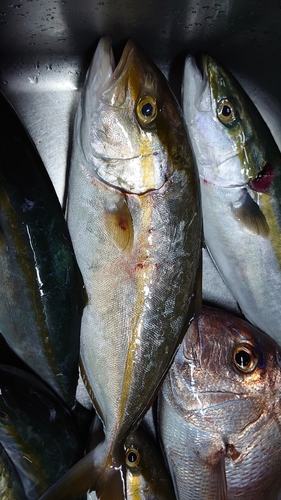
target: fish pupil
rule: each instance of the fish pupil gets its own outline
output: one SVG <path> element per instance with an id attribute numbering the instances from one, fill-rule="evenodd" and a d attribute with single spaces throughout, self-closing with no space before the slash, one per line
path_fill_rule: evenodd
<path id="1" fill-rule="evenodd" d="M 231 115 L 231 108 L 229 106 L 225 105 L 224 105 L 222 109 L 221 114 L 226 117 L 227 117 Z"/>
<path id="2" fill-rule="evenodd" d="M 248 366 L 249 364 L 251 359 L 249 353 L 248 353 L 245 351 L 239 351 L 235 356 L 235 360 L 237 364 L 238 365 L 242 367 Z"/>
<path id="3" fill-rule="evenodd" d="M 141 110 L 142 114 L 145 116 L 151 116 L 153 113 L 153 108 L 152 104 L 148 102 L 149 103 L 144 104 Z"/>
<path id="4" fill-rule="evenodd" d="M 127 458 L 129 462 L 133 464 L 133 463 L 137 461 L 137 457 L 136 453 L 132 452 L 129 453 Z"/>

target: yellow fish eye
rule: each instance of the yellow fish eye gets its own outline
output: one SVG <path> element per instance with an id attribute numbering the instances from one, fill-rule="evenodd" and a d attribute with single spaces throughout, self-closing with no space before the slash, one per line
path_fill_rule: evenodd
<path id="1" fill-rule="evenodd" d="M 157 111 L 157 106 L 156 99 L 151 96 L 145 96 L 142 98 L 140 98 L 136 108 L 136 112 L 139 123 L 144 126 L 149 125 L 154 121 L 157 115 L 158 109 Z"/>
<path id="2" fill-rule="evenodd" d="M 126 458 L 126 464 L 130 469 L 134 469 L 135 468 L 139 465 L 141 458 L 139 451 L 132 445 L 126 450 L 126 455 L 125 460 Z"/>
<path id="3" fill-rule="evenodd" d="M 248 374 L 254 371 L 258 363 L 258 354 L 255 348 L 250 344 L 244 344 L 239 345 L 234 348 L 233 353 L 233 362 L 235 367 L 241 372 Z"/>
<path id="4" fill-rule="evenodd" d="M 236 117 L 236 112 L 235 108 L 231 102 L 229 100 L 225 99 L 221 99 L 218 104 L 217 109 L 217 115 L 220 121 L 224 124 L 229 124 L 233 123 Z"/>

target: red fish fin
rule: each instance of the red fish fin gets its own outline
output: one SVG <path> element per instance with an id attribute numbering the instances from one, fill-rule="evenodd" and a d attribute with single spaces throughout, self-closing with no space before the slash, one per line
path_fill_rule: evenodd
<path id="1" fill-rule="evenodd" d="M 101 471 L 95 470 L 93 458 L 93 452 L 90 452 L 72 467 L 69 471 L 41 496 L 39 500 L 76 500 L 83 496 L 89 490 L 93 490 L 97 479 L 97 476 Z"/>

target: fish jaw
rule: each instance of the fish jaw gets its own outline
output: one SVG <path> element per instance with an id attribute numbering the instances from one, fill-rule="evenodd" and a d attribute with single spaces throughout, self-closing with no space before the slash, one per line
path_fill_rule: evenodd
<path id="1" fill-rule="evenodd" d="M 167 147 L 167 129 L 176 129 L 182 126 L 177 119 L 178 111 L 176 101 L 170 103 L 169 96 L 170 90 L 163 76 L 146 55 L 136 46 L 132 40 L 128 41 L 118 65 L 114 66 L 110 41 L 107 37 L 103 37 L 99 43 L 87 76 L 76 118 L 79 131 L 79 138 L 87 163 L 90 172 L 107 183 L 119 189 L 138 194 L 142 194 L 150 190 L 159 189 L 171 173 L 172 165 L 166 165 Z M 161 86 L 157 85 L 161 77 Z M 143 114 L 144 109 L 148 116 Z"/>

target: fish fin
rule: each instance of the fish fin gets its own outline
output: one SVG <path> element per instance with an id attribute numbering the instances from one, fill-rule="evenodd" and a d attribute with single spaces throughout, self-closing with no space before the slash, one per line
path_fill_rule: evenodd
<path id="1" fill-rule="evenodd" d="M 119 249 L 126 253 L 130 252 L 132 247 L 134 235 L 133 223 L 130 211 L 126 202 L 124 195 L 119 201 L 115 204 L 113 208 L 106 208 L 104 215 L 104 221 L 106 230 L 108 234 Z"/>
<path id="2" fill-rule="evenodd" d="M 126 490 L 125 475 L 122 467 L 111 467 L 113 468 L 106 469 L 104 474 L 102 480 L 97 482 L 95 491 L 97 492 L 97 496 L 99 500 L 126 500 Z"/>
<path id="3" fill-rule="evenodd" d="M 269 227 L 265 217 L 258 205 L 244 189 L 241 197 L 237 206 L 232 205 L 232 211 L 238 221 L 242 224 L 250 231 L 254 234 L 264 237 L 269 237 Z"/>
<path id="4" fill-rule="evenodd" d="M 213 466 L 212 470 L 211 479 L 212 484 L 211 486 L 213 492 L 214 490 L 214 496 L 212 497 L 216 500 L 226 500 L 227 498 L 227 485 L 225 467 L 225 456 L 223 452 L 221 455 L 221 459 Z"/>
<path id="5" fill-rule="evenodd" d="M 39 500 L 76 500 L 86 494 L 88 490 L 94 490 L 98 472 L 94 468 L 93 452 L 89 453 L 73 466 L 69 471 L 41 496 Z"/>

